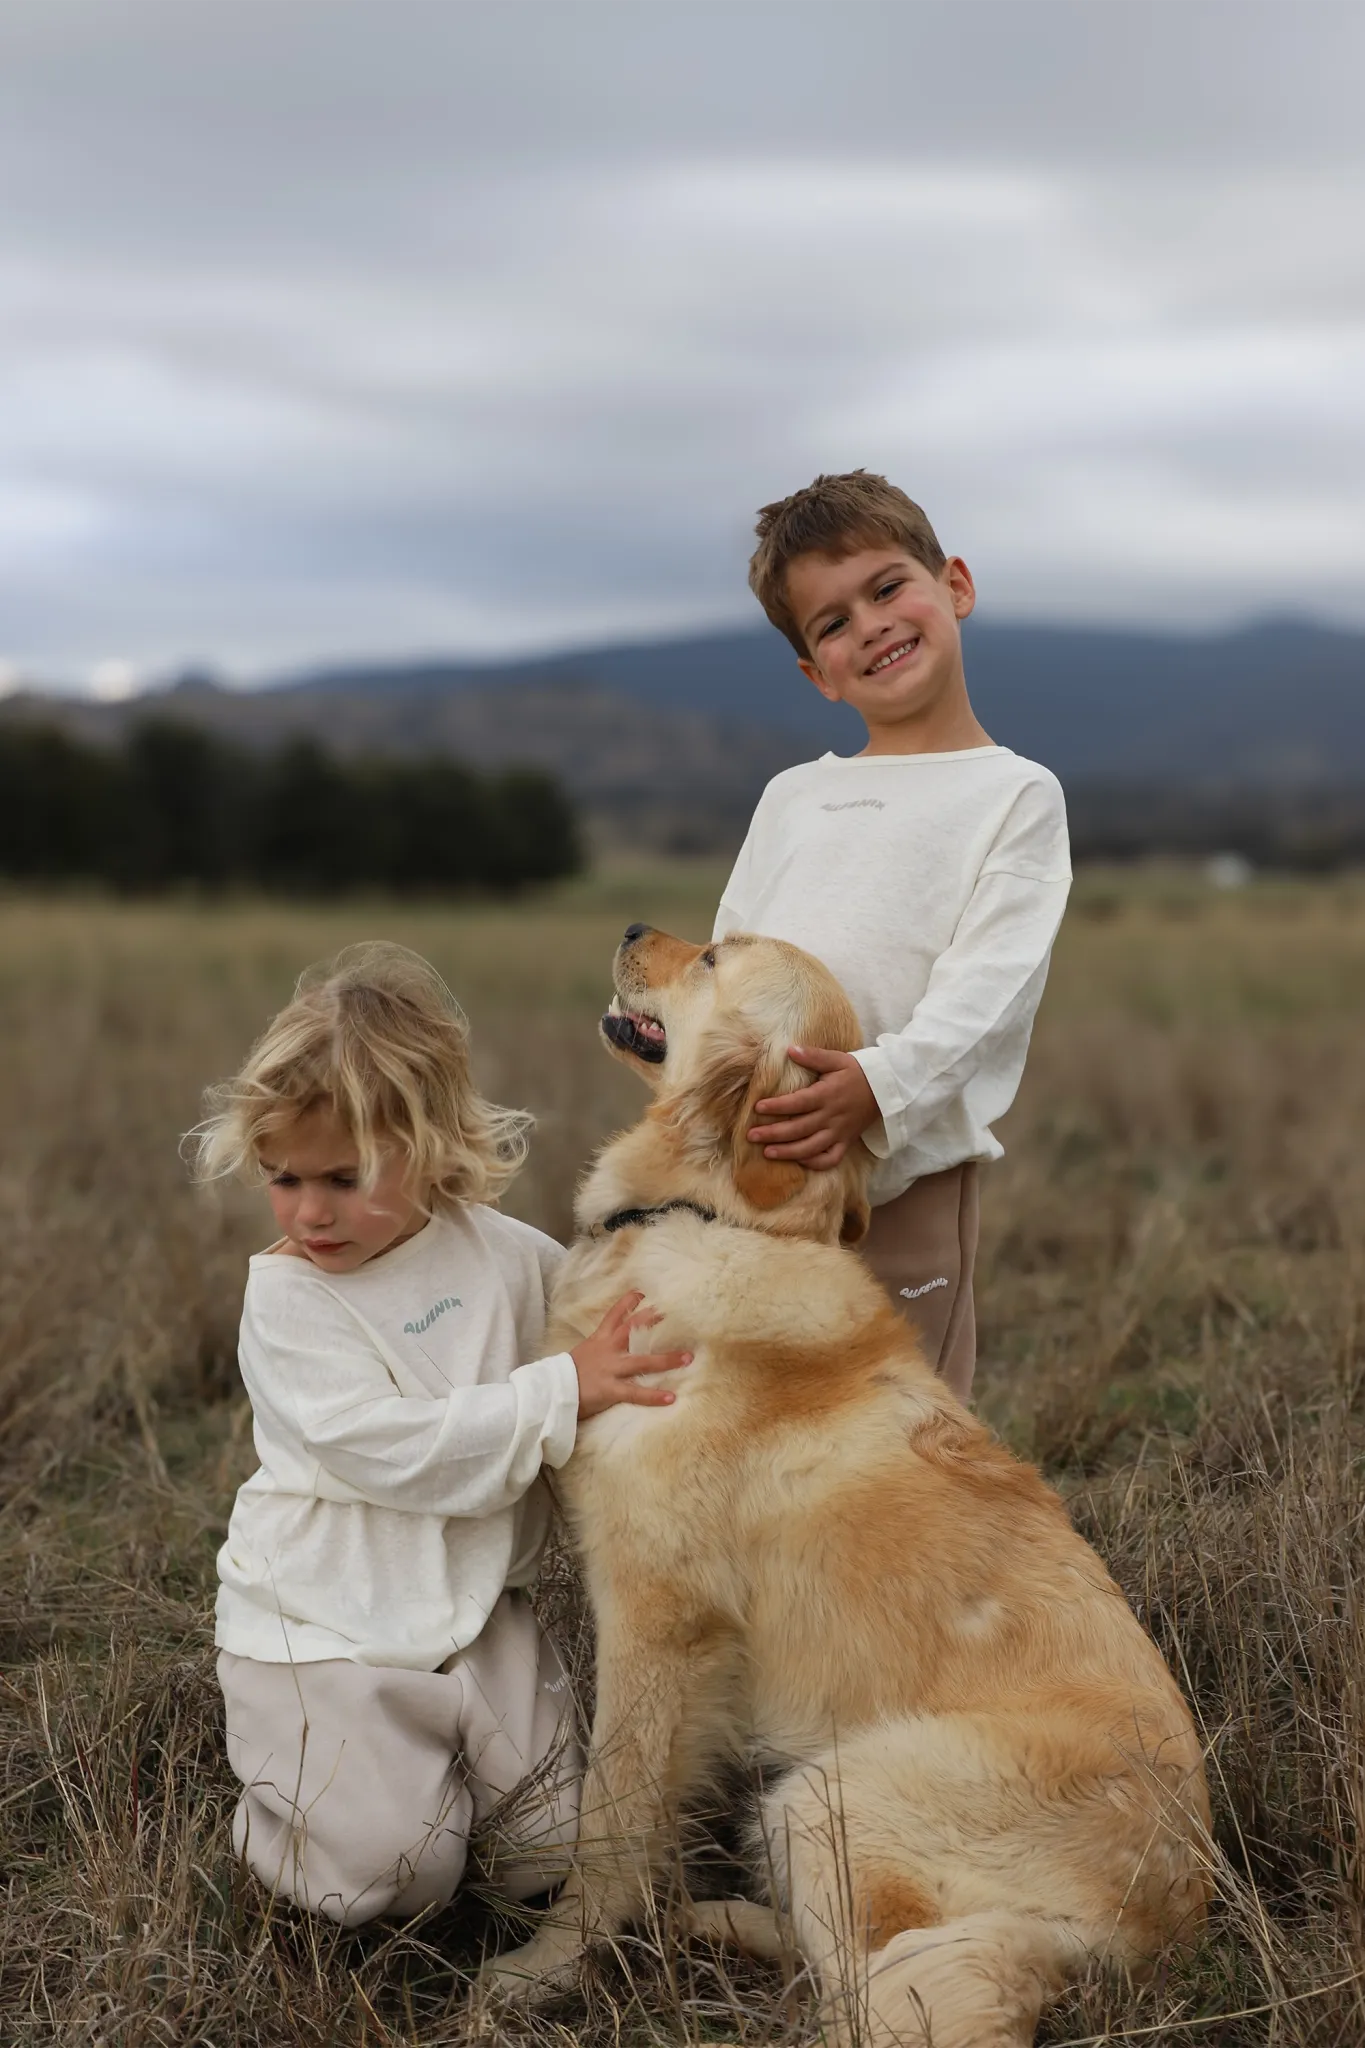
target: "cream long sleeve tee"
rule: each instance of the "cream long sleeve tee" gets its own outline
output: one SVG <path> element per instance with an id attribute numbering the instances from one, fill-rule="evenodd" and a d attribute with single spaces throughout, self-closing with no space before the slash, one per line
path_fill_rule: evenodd
<path id="1" fill-rule="evenodd" d="M 713 936 L 748 930 L 787 940 L 814 954 L 839 978 L 857 1011 L 865 1041 L 858 1055 L 882 1115 L 862 1140 L 877 1159 L 869 1192 L 875 1205 L 891 1200 L 920 1176 L 1004 1152 L 990 1127 L 1014 1099 L 1071 878 L 1061 785 L 1048 770 L 996 745 L 938 754 L 823 758 L 779 774 L 763 793 L 719 907 Z"/>
<path id="2" fill-rule="evenodd" d="M 532 1576 L 548 1533 L 551 1511 L 540 1468 L 566 1462 L 577 1431 L 578 1384 L 568 1353 L 542 1357 L 547 1287 L 564 1250 L 544 1235 L 483 1205 L 469 1205 L 454 1217 L 433 1217 L 415 1237 L 345 1275 L 328 1275 L 299 1258 L 272 1251 L 251 1258 L 241 1326 L 239 1362 L 252 1409 L 259 1470 L 240 1488 L 218 1563 L 217 1646 L 266 1662 L 342 1659 L 431 1671 L 476 1638 L 500 1593 Z"/>

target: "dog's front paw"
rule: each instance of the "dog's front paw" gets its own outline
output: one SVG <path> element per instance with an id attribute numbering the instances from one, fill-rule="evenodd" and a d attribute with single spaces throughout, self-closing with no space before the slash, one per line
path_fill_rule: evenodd
<path id="1" fill-rule="evenodd" d="M 523 1946 L 490 1959 L 479 1972 L 479 1987 L 498 2004 L 531 2008 L 547 2002 L 578 1986 L 585 1950 L 581 1937 L 573 1930 L 544 1929 Z"/>

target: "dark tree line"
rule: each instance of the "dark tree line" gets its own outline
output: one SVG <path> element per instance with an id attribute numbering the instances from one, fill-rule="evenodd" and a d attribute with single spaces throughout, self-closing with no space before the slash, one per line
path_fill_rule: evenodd
<path id="1" fill-rule="evenodd" d="M 471 889 L 506 892 L 576 872 L 583 862 L 574 812 L 556 780 L 535 768 L 482 774 L 454 760 L 342 759 L 303 739 L 270 754 L 251 753 L 192 726 L 151 718 L 134 726 L 118 748 L 85 743 L 55 728 L 0 724 L 0 876 L 22 882 L 96 882 L 126 893 L 149 893 L 187 884 L 213 891 L 244 887 L 282 894 L 331 895 L 368 887 L 415 893 Z"/>

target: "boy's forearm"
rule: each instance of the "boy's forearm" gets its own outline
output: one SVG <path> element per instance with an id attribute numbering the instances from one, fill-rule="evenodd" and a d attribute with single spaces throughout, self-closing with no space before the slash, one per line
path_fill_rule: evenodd
<path id="1" fill-rule="evenodd" d="M 936 1121 L 990 1062 L 995 1043 L 1008 1029 L 1029 1029 L 1046 976 L 1046 963 L 1042 965 L 1035 990 L 1024 992 L 1016 1010 L 1002 1018 L 995 1027 L 967 1041 L 938 1037 L 919 1010 L 904 1033 L 882 1035 L 877 1044 L 856 1053 L 877 1104 L 878 1115 L 862 1133 L 864 1142 L 876 1156 L 888 1156 L 914 1141 L 919 1133 Z M 1020 1078 L 1015 1073 L 1008 1086 L 1011 1099 Z"/>
<path id="2" fill-rule="evenodd" d="M 876 1100 L 886 1137 L 880 1139 L 874 1123 L 863 1140 L 878 1157 L 900 1149 L 943 1113 L 1002 1046 L 1023 1044 L 1014 1061 L 1019 1070 L 1046 979 L 1052 944 L 1064 909 L 1069 882 L 1031 883 L 1002 876 L 973 903 L 952 945 L 936 963 L 925 994 L 902 1031 L 880 1034 L 875 1044 L 855 1052 Z M 1007 1086 L 1011 1098 L 1019 1080 L 1017 1071 Z"/>

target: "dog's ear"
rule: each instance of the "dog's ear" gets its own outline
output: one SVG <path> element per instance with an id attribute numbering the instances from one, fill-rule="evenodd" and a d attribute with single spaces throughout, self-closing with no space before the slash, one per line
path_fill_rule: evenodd
<path id="1" fill-rule="evenodd" d="M 747 1140 L 757 1101 L 801 1085 L 805 1076 L 785 1058 L 785 1045 L 773 1048 L 749 1028 L 736 1024 L 711 1032 L 689 1121 L 710 1156 L 729 1154 L 730 1171 L 738 1193 L 756 1209 L 777 1208 L 797 1193 L 806 1177 L 798 1162 L 765 1159 L 762 1147 Z"/>
<path id="2" fill-rule="evenodd" d="M 747 1134 L 756 1117 L 757 1102 L 802 1086 L 808 1078 L 786 1058 L 785 1047 L 755 1045 L 748 1083 L 732 1125 L 731 1172 L 738 1193 L 755 1208 L 766 1210 L 781 1206 L 800 1190 L 806 1179 L 805 1169 L 796 1161 L 767 1159 L 762 1146 L 750 1141 Z"/>
<path id="3" fill-rule="evenodd" d="M 792 1198 L 805 1182 L 805 1170 L 797 1161 L 767 1159 L 762 1146 L 751 1142 L 746 1135 L 755 1117 L 756 1102 L 803 1085 L 805 1077 L 795 1070 L 796 1079 L 786 1073 L 791 1064 L 781 1052 L 773 1056 L 770 1050 L 766 1058 L 760 1056 L 734 1126 L 732 1144 L 732 1177 L 739 1194 L 754 1207 L 761 1209 L 777 1208 Z"/>

